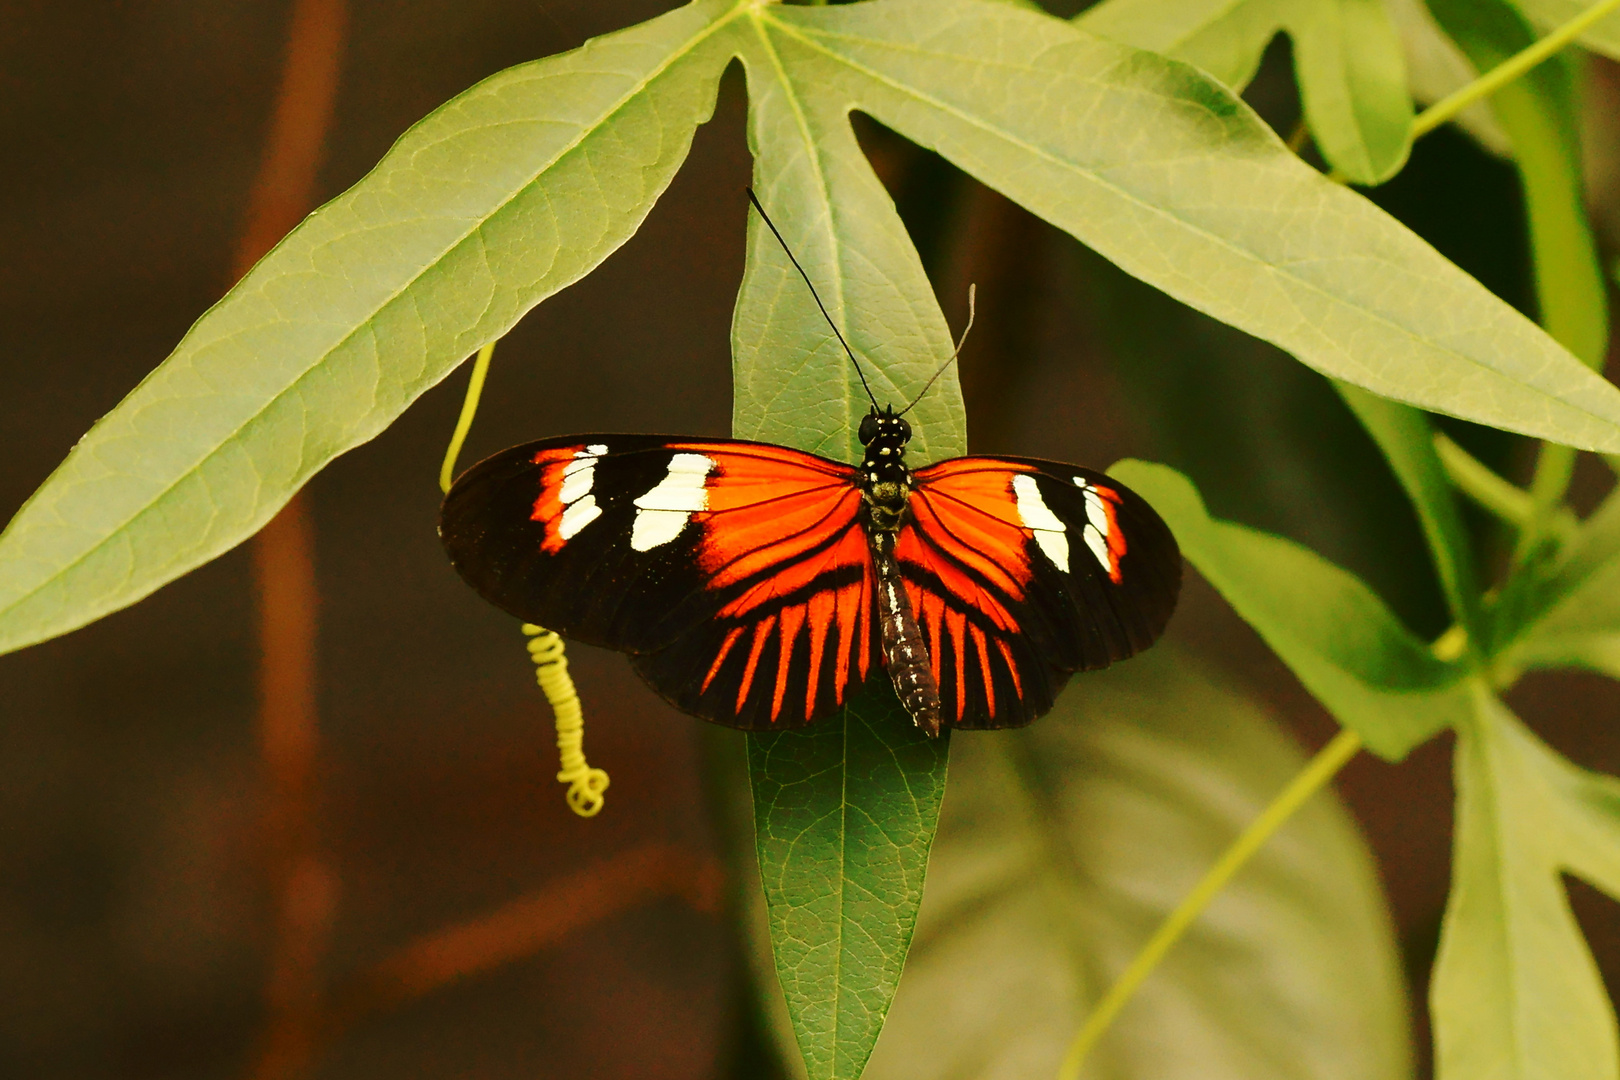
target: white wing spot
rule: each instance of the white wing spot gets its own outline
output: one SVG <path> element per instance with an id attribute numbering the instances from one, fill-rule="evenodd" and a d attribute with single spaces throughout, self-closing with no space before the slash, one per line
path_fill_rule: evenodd
<path id="1" fill-rule="evenodd" d="M 1089 523 L 1083 530 L 1084 541 L 1105 571 L 1112 571 L 1107 543 L 1102 532 Z"/>
<path id="2" fill-rule="evenodd" d="M 588 524 L 600 516 L 602 511 L 597 505 L 594 495 L 588 494 L 581 499 L 567 506 L 558 523 L 558 536 L 565 541 L 571 539 Z"/>
<path id="3" fill-rule="evenodd" d="M 1113 573 L 1113 566 L 1107 540 L 1110 529 L 1109 518 L 1100 493 L 1096 487 L 1081 477 L 1074 477 L 1074 483 L 1082 490 L 1085 500 L 1088 523 L 1084 530 L 1084 541 L 1104 570 Z"/>
<path id="4" fill-rule="evenodd" d="M 1085 492 L 1088 522 L 1106 537 L 1109 531 L 1109 519 L 1102 498 L 1095 488 L 1088 488 Z"/>
<path id="5" fill-rule="evenodd" d="M 686 526 L 692 513 L 707 509 L 706 479 L 716 463 L 705 455 L 693 453 L 678 453 L 673 456 L 663 479 L 652 489 L 634 501 L 637 512 L 632 531 L 631 546 L 635 551 L 646 551 L 674 540 Z"/>
<path id="6" fill-rule="evenodd" d="M 601 510 L 597 505 L 592 492 L 594 484 L 594 469 L 600 455 L 606 453 L 607 447 L 601 444 L 592 444 L 574 454 L 574 458 L 563 467 L 563 481 L 558 491 L 558 498 L 565 508 L 557 525 L 557 535 L 564 541 L 569 540 L 587 525 L 601 515 Z"/>
<path id="7" fill-rule="evenodd" d="M 1032 530 L 1038 547 L 1058 570 L 1069 572 L 1069 546 L 1064 525 L 1044 502 L 1034 476 L 1026 473 L 1016 474 L 1012 483 L 1019 515 L 1024 526 Z"/>

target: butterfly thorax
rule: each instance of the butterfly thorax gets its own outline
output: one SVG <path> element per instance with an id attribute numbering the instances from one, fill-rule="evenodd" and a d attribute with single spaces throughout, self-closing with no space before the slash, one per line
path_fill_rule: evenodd
<path id="1" fill-rule="evenodd" d="M 862 489 L 871 529 L 892 534 L 902 526 L 913 480 L 903 458 L 911 433 L 909 424 L 889 406 L 880 411 L 875 406 L 862 422 L 858 435 L 866 448 L 861 465 Z"/>
<path id="2" fill-rule="evenodd" d="M 889 407 L 881 411 L 874 407 L 861 424 L 859 436 L 866 449 L 861 467 L 862 492 L 867 512 L 868 537 L 873 560 L 880 633 L 885 663 L 900 700 L 915 722 L 930 735 L 939 735 L 941 725 L 941 704 L 930 656 L 910 602 L 902 572 L 895 556 L 898 534 L 905 520 L 913 479 L 902 458 L 911 434 L 909 424 Z"/>

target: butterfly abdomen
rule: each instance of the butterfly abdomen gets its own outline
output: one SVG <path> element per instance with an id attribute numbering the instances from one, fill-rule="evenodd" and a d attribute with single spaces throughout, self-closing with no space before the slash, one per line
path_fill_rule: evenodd
<path id="1" fill-rule="evenodd" d="M 932 668 L 932 661 L 913 611 L 899 565 L 894 556 L 896 533 L 874 528 L 869 532 L 878 602 L 880 632 L 885 664 L 900 700 L 917 725 L 930 736 L 938 736 L 941 726 L 941 705 L 938 687 Z"/>

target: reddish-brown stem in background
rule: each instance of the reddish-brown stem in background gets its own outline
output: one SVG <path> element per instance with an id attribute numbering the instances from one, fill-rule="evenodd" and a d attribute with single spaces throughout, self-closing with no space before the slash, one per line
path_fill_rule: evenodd
<path id="1" fill-rule="evenodd" d="M 297 1075 L 308 1061 L 313 1047 L 313 1017 L 323 990 L 319 974 L 335 907 L 336 879 L 320 857 L 316 817 L 317 716 L 315 694 L 317 597 L 314 571 L 312 530 L 303 498 L 292 501 L 256 538 L 253 550 L 261 648 L 259 679 L 261 751 L 265 769 L 267 862 L 273 905 L 272 935 L 265 995 L 268 1018 L 253 1076 L 266 1080 Z"/>
<path id="2" fill-rule="evenodd" d="M 488 915 L 423 935 L 374 967 L 348 980 L 334 992 L 325 1027 L 326 1038 L 333 1038 L 365 1016 L 400 1005 L 451 984 L 525 958 L 585 926 L 632 909 L 659 896 L 677 895 L 698 911 L 718 913 L 724 886 L 722 867 L 712 857 L 675 845 L 652 844 L 619 853 L 548 883 L 538 891 L 505 904 Z"/>
<path id="3" fill-rule="evenodd" d="M 363 1016 L 410 1001 L 440 987 L 522 959 L 586 925 L 626 911 L 659 896 L 678 895 L 699 911 L 717 912 L 722 888 L 720 867 L 712 858 L 664 844 L 632 849 L 565 877 L 475 920 L 427 934 L 328 996 L 321 974 L 337 899 L 338 879 L 322 858 L 317 826 L 318 736 L 316 692 L 317 596 L 312 525 L 303 496 L 296 497 L 256 536 L 252 547 L 261 647 L 259 677 L 261 749 L 266 773 L 268 864 L 275 909 L 266 991 L 268 1018 L 250 1074 L 257 1080 L 282 1080 L 305 1073 L 322 1046 Z M 240 277 L 310 210 L 335 96 L 347 22 L 346 0 L 295 0 L 283 73 L 263 161 L 252 190 L 241 239 L 233 256 L 233 278 Z"/>
<path id="4" fill-rule="evenodd" d="M 261 653 L 259 673 L 259 731 L 266 776 L 268 867 L 274 906 L 273 931 L 266 988 L 267 1024 L 252 1075 L 262 1080 L 291 1076 L 303 1071 L 313 1050 L 315 1010 L 322 994 L 320 970 L 335 907 L 337 880 L 320 856 L 315 814 L 318 736 L 316 697 L 316 641 L 317 607 L 312 527 L 303 496 L 297 496 L 256 536 L 252 548 Z M 243 231 L 232 258 L 232 280 L 239 278 L 312 208 L 336 91 L 348 19 L 346 0 L 294 0 L 283 69 L 262 161 L 249 198 Z"/>

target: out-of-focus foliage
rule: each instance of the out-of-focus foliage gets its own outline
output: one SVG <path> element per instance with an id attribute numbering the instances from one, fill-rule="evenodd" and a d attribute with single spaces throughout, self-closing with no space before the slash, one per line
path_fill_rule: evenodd
<path id="1" fill-rule="evenodd" d="M 1085 1011 L 1194 881 L 1300 766 L 1303 758 L 1260 707 L 1217 680 L 1192 656 L 1168 644 L 1127 665 L 1080 680 L 1044 722 L 1006 737 L 959 737 L 910 964 L 867 1074 L 869 1080 L 966 1076 L 995 1080 L 1052 1075 Z M 1101 1047 L 1091 1076 L 1198 1080 L 1287 1080 L 1313 1076 L 1397 1080 L 1410 1072 L 1406 1006 L 1388 921 L 1372 864 L 1354 827 L 1336 801 L 1310 803 L 1246 869 L 1153 977 Z"/>

